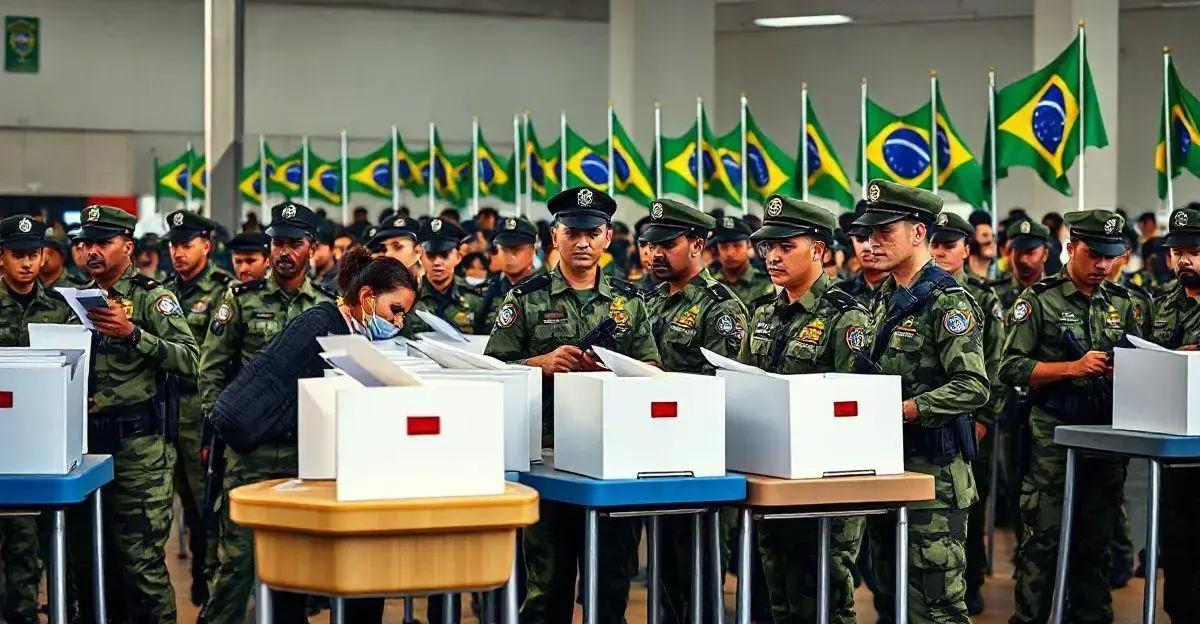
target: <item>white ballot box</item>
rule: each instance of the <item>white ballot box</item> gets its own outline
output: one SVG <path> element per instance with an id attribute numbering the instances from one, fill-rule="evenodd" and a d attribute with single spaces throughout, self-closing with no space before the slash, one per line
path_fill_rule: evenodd
<path id="1" fill-rule="evenodd" d="M 62 475 L 71 471 L 81 460 L 84 448 L 84 424 L 86 417 L 86 382 L 88 374 L 83 350 L 23 348 L 0 348 L 0 474 L 35 474 Z"/>
<path id="2" fill-rule="evenodd" d="M 370 388 L 341 390 L 336 393 L 336 493 L 338 501 L 356 501 L 429 497 L 498 495 L 504 492 L 504 447 L 503 388 L 500 383 L 430 380 L 419 386 Z"/>
<path id="3" fill-rule="evenodd" d="M 490 381 L 500 383 L 504 389 L 503 411 L 504 415 L 505 471 L 529 472 L 531 462 L 541 459 L 541 415 L 542 377 L 540 369 L 523 366 L 513 366 L 505 370 L 453 369 L 422 370 L 414 372 L 423 380 Z"/>
<path id="4" fill-rule="evenodd" d="M 336 393 L 341 390 L 364 388 L 360 382 L 343 374 L 319 378 L 298 379 L 298 475 L 300 479 L 329 480 L 336 478 Z"/>
<path id="5" fill-rule="evenodd" d="M 601 479 L 618 479 L 673 475 L 687 475 L 699 477 L 721 476 L 725 475 L 725 392 L 723 380 L 710 376 L 670 373 L 639 377 L 621 377 L 612 373 L 570 373 L 554 375 L 554 431 L 555 465 L 557 469 Z"/>
<path id="6" fill-rule="evenodd" d="M 730 470 L 788 479 L 799 479 L 850 474 L 899 474 L 903 472 L 902 398 L 900 376 L 836 374 L 779 375 L 747 367 L 743 370 L 718 369 L 717 376 L 727 381 L 725 394 L 727 461 Z"/>
<path id="7" fill-rule="evenodd" d="M 1114 353 L 1113 428 L 1118 429 L 1177 435 L 1196 436 L 1200 434 L 1200 352 L 1171 351 L 1139 340 L 1135 342 L 1142 348 L 1115 348 Z"/>

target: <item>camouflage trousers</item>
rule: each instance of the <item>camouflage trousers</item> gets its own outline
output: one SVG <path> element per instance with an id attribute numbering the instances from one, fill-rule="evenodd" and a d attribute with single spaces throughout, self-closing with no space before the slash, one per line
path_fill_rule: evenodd
<path id="1" fill-rule="evenodd" d="M 1195 529 L 1196 518 L 1200 518 L 1200 468 L 1164 468 L 1163 473 L 1164 494 L 1161 513 L 1162 539 L 1160 546 L 1162 564 L 1164 571 L 1164 609 L 1172 621 L 1178 623 L 1191 623 L 1200 622 L 1200 534 Z"/>
<path id="2" fill-rule="evenodd" d="M 1020 544 L 1016 570 L 1015 607 L 1014 623 L 1045 623 L 1050 616 L 1060 534 L 1065 476 L 1066 449 L 1053 443 L 1053 429 L 1063 423 L 1035 406 L 1030 419 L 1033 443 L 1030 470 L 1023 483 L 1020 506 L 1024 529 Z M 1077 454 L 1073 532 L 1071 537 L 1066 620 L 1073 622 L 1112 622 L 1113 616 L 1109 578 L 1111 567 L 1111 545 L 1124 495 L 1125 460 L 1095 457 Z"/>
<path id="3" fill-rule="evenodd" d="M 201 460 L 201 439 L 200 428 L 202 417 L 199 395 L 188 395 L 181 398 L 179 405 L 179 434 L 175 444 L 178 455 L 173 477 L 174 486 L 181 502 L 184 524 L 188 530 L 189 538 L 188 545 L 191 555 L 192 594 L 202 599 L 207 593 L 205 585 L 216 562 L 216 521 L 206 526 L 204 519 L 204 467 Z"/>
<path id="4" fill-rule="evenodd" d="M 980 441 L 977 458 L 970 464 L 980 499 L 969 507 L 966 540 L 965 544 L 966 562 L 965 576 L 968 587 L 979 587 L 983 585 L 986 577 L 987 556 L 986 545 L 986 509 L 988 497 L 994 495 L 990 490 L 991 462 L 994 451 L 995 432 L 993 427 L 986 436 Z"/>
<path id="5" fill-rule="evenodd" d="M 539 504 L 539 521 L 524 531 L 524 550 L 528 580 L 527 596 L 521 610 L 521 624 L 570 624 L 573 616 L 577 578 L 581 578 L 585 552 L 584 536 L 585 514 L 582 508 L 542 499 Z M 623 624 L 631 581 L 636 572 L 641 523 L 638 519 L 620 518 L 601 518 L 598 525 L 599 556 L 597 609 L 599 624 Z"/>
<path id="6" fill-rule="evenodd" d="M 816 519 L 796 519 L 792 520 L 770 520 L 757 523 L 759 549 L 762 555 L 766 581 L 770 594 L 771 610 L 775 624 L 794 624 L 817 621 L 819 524 Z M 855 565 L 864 529 L 864 517 L 832 519 L 830 546 L 830 622 L 837 624 L 852 624 L 857 621 L 854 606 L 854 583 L 851 571 Z"/>
<path id="7" fill-rule="evenodd" d="M 128 621 L 136 624 L 174 622 L 177 616 L 174 592 L 170 581 L 165 555 L 173 519 L 173 492 L 171 478 L 176 456 L 171 445 L 160 435 L 123 439 L 121 448 L 112 453 L 114 462 L 114 480 L 102 489 L 105 573 L 108 616 L 111 621 Z M 92 583 L 93 555 L 91 506 L 76 507 L 68 512 L 68 551 L 75 594 L 79 601 L 79 621 L 94 622 Z"/>
<path id="8" fill-rule="evenodd" d="M 38 621 L 39 603 L 38 591 L 42 573 L 38 523 L 36 516 L 22 517 L 0 517 L 0 599 L 0 615 L 10 624 L 34 623 Z"/>
<path id="9" fill-rule="evenodd" d="M 227 467 L 224 485 L 225 496 L 219 504 L 218 515 L 219 521 L 217 555 L 217 565 L 210 583 L 210 598 L 203 611 L 209 624 L 241 624 L 245 618 L 248 601 L 255 587 L 255 575 L 252 530 L 233 523 L 229 518 L 227 498 L 229 491 L 237 487 L 271 479 L 296 477 L 298 469 L 298 454 L 295 446 L 286 444 L 267 444 L 244 456 L 227 450 Z M 303 595 L 273 590 L 272 599 L 275 621 L 285 624 L 305 621 L 305 600 Z"/>
<path id="10" fill-rule="evenodd" d="M 691 606 L 693 535 L 693 515 L 668 515 L 659 518 L 660 530 L 660 564 L 659 581 L 662 588 L 662 624 L 681 624 L 690 620 Z M 711 612 L 711 547 L 712 540 L 708 515 L 701 515 L 701 537 L 703 550 L 702 567 L 704 578 L 702 586 L 704 598 L 702 609 L 705 624 L 715 622 L 715 614 Z M 736 512 L 732 509 L 725 509 L 720 512 L 719 535 L 721 571 L 727 570 L 729 563 L 729 541 L 732 529 L 736 522 Z"/>

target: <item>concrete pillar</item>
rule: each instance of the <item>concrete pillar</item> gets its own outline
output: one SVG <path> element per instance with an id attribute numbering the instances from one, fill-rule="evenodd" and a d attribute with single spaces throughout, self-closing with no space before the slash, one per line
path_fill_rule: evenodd
<path id="1" fill-rule="evenodd" d="M 1089 63 L 1108 138 L 1109 145 L 1102 149 L 1089 148 L 1086 155 L 1085 208 L 1117 208 L 1118 162 L 1118 120 L 1119 0 L 1034 0 L 1034 69 L 1040 68 L 1057 56 L 1075 37 L 1078 21 L 1084 19 L 1086 27 L 1086 45 Z M 1077 209 L 1080 190 L 1078 182 L 1079 161 L 1077 159 L 1071 179 L 1074 197 L 1066 198 L 1038 181 L 1034 182 L 1033 199 L 1036 211 L 1055 210 L 1060 212 Z"/>
<path id="2" fill-rule="evenodd" d="M 244 66 L 244 0 L 205 0 L 204 129 L 204 148 L 208 169 L 208 186 L 206 194 L 206 214 L 227 228 L 231 234 L 238 231 L 241 214 L 241 199 L 237 180 L 242 166 L 242 145 L 244 110 L 243 70 Z"/>

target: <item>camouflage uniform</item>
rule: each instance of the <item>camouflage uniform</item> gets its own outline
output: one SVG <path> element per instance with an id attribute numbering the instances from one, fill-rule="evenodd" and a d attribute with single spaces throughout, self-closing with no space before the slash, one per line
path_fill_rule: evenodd
<path id="1" fill-rule="evenodd" d="M 749 340 L 743 343 L 739 361 L 779 374 L 800 374 L 854 371 L 855 357 L 850 345 L 857 344 L 861 348 L 869 343 L 867 332 L 869 320 L 866 308 L 835 286 L 826 274 L 822 273 L 807 294 L 791 303 L 785 291 L 755 310 L 751 323 Z M 817 522 L 813 520 L 768 520 L 757 525 L 759 547 L 762 555 L 775 624 L 788 624 L 817 621 Z M 863 532 L 863 517 L 833 519 L 830 546 L 830 621 L 840 624 L 855 623 L 853 570 Z"/>
<path id="2" fill-rule="evenodd" d="M 489 333 L 495 322 L 496 313 L 508 293 L 517 282 L 512 281 L 502 273 L 497 273 L 479 288 L 481 300 L 474 319 L 474 333 L 481 335 Z M 516 247 L 536 244 L 538 232 L 536 226 L 525 217 L 505 217 L 498 225 L 498 230 L 492 241 L 493 246 L 503 246 Z M 524 270 L 531 271 L 527 277 L 544 274 L 544 269 L 533 270 L 531 265 Z"/>
<path id="3" fill-rule="evenodd" d="M 1012 622 L 1045 622 L 1049 617 L 1059 541 L 1065 471 L 1066 448 L 1054 444 L 1054 427 L 1065 424 L 1103 424 L 1111 419 L 1111 381 L 1101 378 L 1069 379 L 1032 389 L 1030 421 L 1033 442 L 1030 469 L 1022 485 L 1020 504 L 1024 527 L 1019 546 L 1016 575 L 1016 611 Z M 1000 375 L 1007 384 L 1027 385 L 1038 362 L 1063 362 L 1079 359 L 1067 347 L 1064 336 L 1069 330 L 1085 350 L 1110 351 L 1123 334 L 1139 334 L 1139 325 L 1133 314 L 1133 303 L 1124 287 L 1106 282 L 1097 286 L 1091 298 L 1080 292 L 1064 270 L 1035 284 L 1018 299 L 1010 313 L 1009 332 Z M 1118 511 L 1123 502 L 1125 460 L 1085 456 L 1077 460 L 1077 472 L 1087 477 L 1076 481 L 1075 514 L 1087 521 L 1076 524 L 1072 542 L 1066 618 L 1072 621 L 1111 621 L 1113 616 L 1108 578 L 1111 567 L 1111 540 L 1117 525 Z M 1073 235 L 1080 235 L 1091 248 L 1107 255 L 1119 255 L 1125 247 L 1120 238 L 1120 217 L 1108 211 L 1095 210 L 1068 214 Z"/>
<path id="4" fill-rule="evenodd" d="M 659 354 L 651 334 L 651 322 L 639 289 L 628 283 L 611 278 L 598 271 L 595 289 L 577 293 L 555 269 L 545 275 L 527 279 L 512 289 L 500 309 L 485 353 L 512 363 L 548 353 L 561 346 L 575 343 L 607 316 L 618 322 L 617 351 L 643 361 L 659 361 Z M 539 522 L 524 532 L 529 591 L 522 607 L 522 622 L 529 624 L 570 622 L 573 613 L 577 564 L 583 553 L 583 509 L 542 499 Z M 623 621 L 631 579 L 636 572 L 640 523 L 630 519 L 601 518 L 599 525 L 600 552 L 598 605 L 600 624 L 619 624 Z M 543 391 L 543 445 L 553 445 L 553 393 L 549 378 Z"/>
<path id="5" fill-rule="evenodd" d="M 285 327 L 288 322 L 319 302 L 336 300 L 336 295 L 306 278 L 295 294 L 289 294 L 271 277 L 236 285 L 226 290 L 223 300 L 213 315 L 202 352 L 199 380 L 202 413 L 209 413 L 217 397 L 242 366 Z M 223 500 L 219 502 L 217 562 L 210 584 L 211 597 L 204 610 L 209 624 L 243 622 L 247 601 L 253 588 L 254 574 L 251 530 L 231 522 Z M 249 454 L 240 455 L 227 448 L 227 467 L 222 490 L 226 493 L 237 487 L 269 479 L 296 476 L 298 457 L 295 442 L 264 444 Z"/>
<path id="6" fill-rule="evenodd" d="M 423 310 L 447 321 L 465 334 L 474 334 L 476 315 L 481 309 L 483 300 L 479 288 L 470 285 L 460 278 L 456 276 L 450 286 L 444 291 L 438 292 L 426 278 L 422 278 L 421 295 L 414 306 L 414 310 Z M 404 336 L 410 337 L 420 333 L 433 330 L 414 313 L 405 318 Z"/>
<path id="7" fill-rule="evenodd" d="M 38 621 L 39 602 L 38 592 L 42 571 L 42 562 L 39 550 L 39 531 L 36 517 L 0 517 L 0 591 L 3 607 L 0 613 L 9 624 L 33 623 Z M 58 294 L 45 288 L 35 279 L 31 300 L 26 307 L 16 300 L 7 286 L 0 284 L 0 347 L 23 347 L 29 344 L 28 323 L 45 323 L 62 324 L 74 321 L 70 309 Z"/>
<path id="8" fill-rule="evenodd" d="M 749 306 L 752 301 L 761 297 L 774 294 L 774 288 L 769 276 L 766 272 L 755 267 L 753 263 L 749 263 L 746 272 L 736 280 L 731 281 L 718 271 L 713 274 L 714 279 L 726 285 L 745 305 Z"/>
<path id="9" fill-rule="evenodd" d="M 176 605 L 164 555 L 172 524 L 174 451 L 162 430 L 153 406 L 164 373 L 190 379 L 197 373 L 198 349 L 175 295 L 130 265 L 107 293 L 110 304 L 123 306 L 136 331 L 128 342 L 95 334 L 91 363 L 88 434 L 90 452 L 113 455 L 115 479 L 104 487 L 105 562 L 111 569 L 106 572 L 109 616 L 116 621 L 169 622 L 176 619 Z M 77 510 L 68 525 L 72 546 L 68 548 L 73 562 L 80 604 L 80 621 L 92 621 L 91 540 L 86 510 Z M 79 237 L 99 240 L 113 236 L 103 231 L 91 233 L 92 223 L 119 223 L 131 233 L 135 219 L 117 208 L 85 208 L 84 224 Z M 88 287 L 99 288 L 93 281 Z"/>
<path id="10" fill-rule="evenodd" d="M 836 286 L 841 290 L 852 296 L 857 301 L 865 307 L 870 308 L 874 305 L 875 290 L 879 283 L 874 287 L 867 283 L 866 279 L 861 272 L 852 277 L 837 283 Z"/>

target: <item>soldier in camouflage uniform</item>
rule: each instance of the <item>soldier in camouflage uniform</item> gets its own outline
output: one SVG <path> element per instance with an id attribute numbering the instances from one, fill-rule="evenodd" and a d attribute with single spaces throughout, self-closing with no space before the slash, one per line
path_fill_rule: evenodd
<path id="1" fill-rule="evenodd" d="M 869 309 L 873 306 L 875 291 L 888 275 L 886 271 L 879 270 L 876 265 L 876 260 L 872 252 L 869 239 L 870 228 L 853 225 L 853 220 L 865 212 L 866 200 L 859 200 L 855 213 L 847 213 L 838 218 L 848 217 L 844 230 L 850 240 L 852 252 L 859 262 L 859 271 L 854 275 L 838 283 L 838 288 L 854 297 L 859 303 Z"/>
<path id="2" fill-rule="evenodd" d="M 984 541 L 986 518 L 986 499 L 990 494 L 991 462 L 995 444 L 995 425 L 1004 408 L 1007 386 L 999 381 L 998 372 L 1005 337 L 1004 326 L 1004 310 L 989 282 L 968 272 L 966 268 L 971 249 L 969 242 L 976 229 L 960 215 L 944 212 L 938 215 L 931 233 L 931 251 L 938 266 L 952 275 L 973 299 L 981 314 L 979 318 L 983 333 L 986 365 L 990 378 L 990 397 L 986 406 L 976 412 L 976 438 L 979 448 L 978 456 L 971 465 L 980 499 L 970 508 L 966 546 L 967 566 L 966 572 L 967 590 L 965 601 L 970 615 L 977 615 L 983 611 L 981 588 L 986 577 L 987 557 Z"/>
<path id="3" fill-rule="evenodd" d="M 29 345 L 28 323 L 69 323 L 73 318 L 70 309 L 58 293 L 42 285 L 39 279 L 46 225 L 26 215 L 17 215 L 0 220 L 0 343 L 0 347 L 23 347 Z M 10 624 L 33 624 L 38 622 L 38 590 L 42 572 L 37 521 L 35 517 L 0 517 L 0 605 L 0 615 Z"/>
<path id="4" fill-rule="evenodd" d="M 705 348 L 730 358 L 737 358 L 747 321 L 746 308 L 729 288 L 712 277 L 703 264 L 702 251 L 715 219 L 690 206 L 667 199 L 658 199 L 651 204 L 651 220 L 638 240 L 649 245 L 651 268 L 660 285 L 646 297 L 663 370 L 714 375 L 714 369 L 700 351 Z M 666 624 L 687 621 L 691 606 L 692 516 L 668 516 L 658 520 L 666 547 L 661 556 L 661 582 L 665 591 L 663 604 Z M 716 621 L 713 613 L 705 613 L 706 621 Z"/>
<path id="5" fill-rule="evenodd" d="M 143 236 L 135 241 L 135 252 L 134 261 L 136 269 L 144 275 L 151 278 L 160 283 L 164 282 L 167 277 L 166 273 L 163 269 L 161 254 L 162 246 L 160 238 L 155 234 L 151 233 Z"/>
<path id="6" fill-rule="evenodd" d="M 455 269 L 462 259 L 458 247 L 467 234 L 456 222 L 436 217 L 422 226 L 419 236 L 422 253 L 422 263 L 425 273 L 422 283 L 421 292 L 415 308 L 432 314 L 448 322 L 466 334 L 474 334 L 476 314 L 481 310 L 482 298 L 479 288 L 470 285 L 455 275 Z M 433 330 L 414 313 L 405 321 L 404 336 L 409 337 L 419 333 Z"/>
<path id="7" fill-rule="evenodd" d="M 617 207 L 612 198 L 599 190 L 576 188 L 561 192 L 547 203 L 556 220 L 551 239 L 563 259 L 546 275 L 531 277 L 512 289 L 497 313 L 496 323 L 486 349 L 488 356 L 541 368 L 546 382 L 543 392 L 543 444 L 553 444 L 553 373 L 600 369 L 595 355 L 581 351 L 575 344 L 606 317 L 616 321 L 615 350 L 642 361 L 657 362 L 660 357 L 651 333 L 651 322 L 639 288 L 603 274 L 598 267 L 600 256 L 612 238 L 611 218 Z M 522 608 L 522 622 L 529 624 L 568 624 L 572 618 L 578 562 L 583 555 L 583 511 L 577 507 L 541 500 L 539 522 L 524 533 L 529 592 Z M 620 624 L 623 620 L 631 580 L 636 571 L 640 523 L 632 519 L 602 518 L 598 527 L 601 541 L 598 602 L 599 624 Z"/>
<path id="8" fill-rule="evenodd" d="M 194 377 L 175 379 L 179 395 L 179 432 L 175 447 L 178 454 L 173 483 L 181 501 L 185 525 L 188 529 L 192 579 L 191 596 L 193 604 L 199 606 L 208 598 L 207 572 L 215 563 L 215 527 L 207 527 L 204 521 L 204 466 L 202 461 L 201 426 L 203 419 L 198 386 Z M 175 273 L 164 285 L 176 295 L 185 314 L 190 329 L 198 344 L 203 344 L 213 316 L 233 278 L 217 268 L 210 260 L 212 245 L 209 236 L 216 226 L 216 222 L 186 210 L 178 210 L 166 216 L 169 230 L 166 236 Z M 211 545 L 207 541 L 210 536 L 214 538 Z"/>
<path id="9" fill-rule="evenodd" d="M 902 376 L 905 470 L 930 474 L 935 478 L 936 499 L 910 505 L 908 524 L 908 615 L 912 622 L 969 622 L 965 602 L 965 539 L 968 509 L 978 499 L 970 465 L 975 453 L 973 414 L 987 403 L 989 390 L 980 312 L 955 278 L 932 262 L 929 249 L 929 230 L 942 208 L 942 199 L 926 191 L 877 179 L 868 185 L 868 206 L 854 224 L 872 228 L 870 239 L 879 269 L 892 272 L 877 291 L 872 324 L 874 335 L 870 356 L 873 366 L 860 364 L 860 370 Z M 873 516 L 866 521 L 871 557 L 879 588 L 882 620 L 890 622 L 894 597 L 894 528 L 888 520 Z"/>
<path id="10" fill-rule="evenodd" d="M 745 306 L 750 306 L 752 301 L 764 296 L 774 295 L 770 277 L 751 262 L 753 252 L 750 239 L 751 231 L 748 225 L 740 219 L 733 217 L 722 217 L 717 219 L 712 238 L 716 248 L 717 264 L 720 268 L 712 277 L 728 286 Z"/>
<path id="11" fill-rule="evenodd" d="M 83 226 L 77 236 L 83 243 L 87 269 L 94 281 L 87 287 L 103 289 L 108 295 L 108 306 L 89 311 L 96 334 L 91 360 L 88 435 L 90 452 L 113 455 L 115 478 L 104 489 L 105 564 L 111 564 L 112 572 L 106 574 L 109 616 L 115 621 L 158 623 L 175 621 L 177 610 L 164 556 L 172 522 L 174 452 L 166 432 L 163 402 L 175 399 L 164 396 L 163 375 L 192 378 L 196 373 L 200 353 L 175 295 L 154 280 L 138 273 L 132 263 L 134 216 L 113 206 L 91 206 L 82 210 Z M 91 539 L 84 513 L 68 524 L 71 533 L 81 621 L 92 621 Z"/>
<path id="12" fill-rule="evenodd" d="M 1001 372 L 1004 382 L 1030 387 L 1032 445 L 1030 469 L 1023 482 L 1020 502 L 1024 531 L 1021 536 L 1016 569 L 1016 611 L 1013 623 L 1044 623 L 1049 617 L 1059 541 L 1065 471 L 1066 448 L 1054 445 L 1054 427 L 1065 424 L 1111 424 L 1112 389 L 1110 351 L 1123 335 L 1140 333 L 1127 290 L 1106 280 L 1111 265 L 1126 249 L 1121 233 L 1124 218 L 1107 210 L 1069 212 L 1065 218 L 1070 228 L 1069 261 L 1060 274 L 1044 279 L 1026 291 L 1013 306 Z M 1087 476 L 1076 483 L 1075 503 L 1077 516 L 1088 519 L 1074 526 L 1067 599 L 1069 621 L 1104 622 L 1113 620 L 1109 582 L 1111 543 L 1123 499 L 1124 459 L 1085 456 L 1078 458 L 1078 472 Z"/>
<path id="13" fill-rule="evenodd" d="M 824 271 L 820 261 L 838 223 L 829 211 L 806 202 L 774 195 L 767 200 L 765 225 L 752 236 L 765 258 L 773 283 L 782 288 L 779 294 L 755 309 L 751 323 L 749 340 L 743 342 L 739 360 L 780 375 L 854 371 L 855 350 L 862 351 L 868 344 L 868 310 L 836 286 Z M 792 624 L 817 621 L 817 584 L 818 528 L 815 520 L 775 520 L 758 524 L 759 538 L 775 624 Z M 833 519 L 830 546 L 830 622 L 849 624 L 855 623 L 853 570 L 863 531 L 863 517 Z"/>
<path id="14" fill-rule="evenodd" d="M 43 252 L 43 261 L 40 273 L 40 277 L 43 285 L 50 289 L 57 287 L 79 287 L 88 281 L 81 276 L 67 270 L 66 261 L 70 252 L 68 243 L 65 237 L 55 236 L 51 230 L 47 230 Z"/>
<path id="15" fill-rule="evenodd" d="M 535 274 L 533 263 L 536 253 L 537 227 L 525 217 L 506 217 L 499 220 L 498 231 L 491 242 L 494 249 L 493 254 L 501 262 L 499 272 L 484 284 L 479 311 L 475 315 L 475 334 L 488 334 L 494 325 L 496 313 L 510 290 L 523 280 Z"/>
<path id="16" fill-rule="evenodd" d="M 1161 560 L 1164 571 L 1164 609 L 1173 622 L 1200 622 L 1200 538 L 1195 529 L 1196 518 L 1200 518 L 1200 467 L 1172 467 L 1163 471 L 1164 499 L 1163 497 Z M 1177 278 L 1170 283 L 1174 285 L 1155 300 L 1155 313 L 1150 336 L 1154 342 L 1170 349 L 1195 350 L 1200 347 L 1200 210 L 1188 206 L 1172 212 L 1164 245 L 1173 256 Z"/>
<path id="17" fill-rule="evenodd" d="M 309 279 L 306 273 L 320 219 L 307 207 L 289 201 L 273 206 L 271 224 L 266 233 L 271 237 L 271 276 L 228 288 L 214 314 L 203 346 L 199 377 L 202 411 L 208 414 L 220 393 L 243 365 L 293 319 L 317 303 L 336 299 L 336 294 Z M 217 565 L 210 583 L 211 595 L 202 612 L 208 624 L 241 624 L 253 585 L 254 573 L 251 530 L 231 522 L 223 503 L 219 503 Z M 298 460 L 295 440 L 265 444 L 245 456 L 227 449 L 228 463 L 223 489 L 226 493 L 236 487 L 269 479 L 297 476 Z M 303 600 L 282 596 L 274 602 L 275 611 L 287 622 L 303 616 Z"/>

